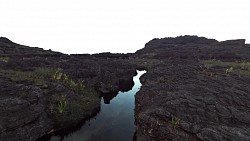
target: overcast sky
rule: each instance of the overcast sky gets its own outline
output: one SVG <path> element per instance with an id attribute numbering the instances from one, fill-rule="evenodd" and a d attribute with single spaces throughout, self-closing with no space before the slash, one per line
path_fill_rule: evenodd
<path id="1" fill-rule="evenodd" d="M 181 35 L 193 35 L 204 36 L 210 38 L 214 38 L 220 41 L 222 40 L 243 38 L 250 42 L 250 4 L 249 0 L 1 0 L 0 5 L 0 36 L 8 38 L 13 41 L 21 44 L 49 49 L 66 53 L 86 53 L 109 52 L 125 53 L 130 52 L 134 52 L 139 49 L 144 47 L 145 43 L 154 38 L 173 37 Z"/>

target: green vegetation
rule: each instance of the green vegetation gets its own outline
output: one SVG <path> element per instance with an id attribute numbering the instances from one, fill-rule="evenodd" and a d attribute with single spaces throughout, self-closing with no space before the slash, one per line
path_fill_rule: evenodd
<path id="1" fill-rule="evenodd" d="M 56 108 L 58 113 L 62 114 L 65 110 L 67 107 L 67 103 L 66 96 L 62 95 L 59 99 L 57 106 L 57 108 Z"/>
<path id="2" fill-rule="evenodd" d="M 221 60 L 216 60 L 212 59 L 214 60 L 204 60 L 201 62 L 203 65 L 204 66 L 200 66 L 203 70 L 202 74 L 213 77 L 214 75 L 215 77 L 222 76 L 228 76 L 232 74 L 235 74 L 239 76 L 239 77 L 243 76 L 246 77 L 250 77 L 250 62 L 244 61 L 227 62 L 219 61 Z M 220 72 L 213 72 L 210 70 L 214 68 L 224 69 L 224 73 Z"/>
<path id="3" fill-rule="evenodd" d="M 229 67 L 231 68 L 226 69 L 226 74 L 228 74 L 232 73 L 234 69 L 232 68 L 234 67 Z"/>
<path id="4" fill-rule="evenodd" d="M 53 74 L 54 70 L 49 68 L 37 68 L 33 71 L 24 71 L 12 70 L 8 70 L 0 69 L 0 75 L 2 75 L 11 79 L 14 81 L 30 81 L 36 85 L 46 85 L 46 80 L 49 79 L 52 74 Z"/>
<path id="5" fill-rule="evenodd" d="M 7 62 L 5 63 L 9 62 L 9 57 L 0 57 L 0 62 Z"/>
<path id="6" fill-rule="evenodd" d="M 172 117 L 172 118 L 171 122 L 170 122 L 173 129 L 177 129 L 176 128 L 180 123 L 180 119 L 176 117 Z"/>
<path id="7" fill-rule="evenodd" d="M 78 80 L 80 81 L 76 82 L 72 79 L 66 74 L 62 72 L 62 69 L 43 68 L 37 68 L 32 71 L 24 71 L 12 70 L 8 70 L 0 69 L 0 75 L 7 77 L 14 81 L 29 81 L 38 86 L 43 86 L 47 85 L 48 81 L 52 79 L 53 80 L 57 82 L 62 82 L 64 85 L 73 90 L 77 93 L 79 94 L 83 94 L 85 88 L 83 80 Z"/>
<path id="8" fill-rule="evenodd" d="M 90 115 L 94 113 L 93 112 L 97 110 L 100 105 L 100 101 L 99 94 L 94 91 L 94 90 L 86 88 L 84 91 L 84 95 L 72 95 L 66 94 L 63 92 L 56 92 L 51 95 L 50 95 L 48 104 L 46 109 L 48 113 L 52 118 L 55 122 L 59 122 L 67 120 L 68 121 L 73 121 L 81 119 Z"/>
<path id="9" fill-rule="evenodd" d="M 81 93 L 83 93 L 85 87 L 83 83 L 83 79 L 81 82 L 80 80 L 77 84 L 77 85 L 76 89 L 78 94 Z"/>
<path id="10" fill-rule="evenodd" d="M 57 81 L 61 80 L 62 76 L 63 76 L 62 69 L 57 69 L 54 74 L 52 78 Z"/>
<path id="11" fill-rule="evenodd" d="M 206 60 L 202 61 L 202 63 L 204 66 L 204 67 L 208 69 L 212 67 L 217 67 L 215 66 L 219 67 L 228 68 L 232 67 L 237 69 L 246 70 L 250 71 L 250 62 L 243 61 L 229 62 L 225 62 L 218 60 L 212 59 L 214 60 Z"/>
<path id="12" fill-rule="evenodd" d="M 73 90 L 78 94 L 82 94 L 84 90 L 85 86 L 84 85 L 83 80 L 78 80 L 80 81 L 76 82 L 72 79 L 69 77 L 70 76 L 62 72 L 62 69 L 57 69 L 54 73 L 52 77 L 53 79 L 54 80 L 58 82 L 60 81 L 69 88 Z"/>

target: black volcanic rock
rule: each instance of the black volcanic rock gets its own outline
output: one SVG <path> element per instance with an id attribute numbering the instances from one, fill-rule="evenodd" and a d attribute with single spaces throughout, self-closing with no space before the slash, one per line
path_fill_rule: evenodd
<path id="1" fill-rule="evenodd" d="M 45 101 L 46 103 L 45 97 L 43 91 L 39 87 L 20 84 L 16 84 L 16 83 L 8 79 L 4 78 L 0 76 L 0 88 L 1 92 L 0 101 L 0 109 L 1 113 L 0 118 L 0 140 L 4 140 L 8 141 L 21 139 L 22 140 L 34 140 L 41 136 L 45 134 L 50 131 L 52 127 L 51 120 L 47 116 L 45 112 L 46 106 Z"/>
<path id="2" fill-rule="evenodd" d="M 148 71 L 141 78 L 142 87 L 135 97 L 135 115 L 137 130 L 135 137 L 139 141 L 163 141 L 167 140 L 214 141 L 231 140 L 250 141 L 250 135 L 250 66 L 250 45 L 246 44 L 244 39 L 223 41 L 194 36 L 181 36 L 173 38 L 154 39 L 147 43 L 144 48 L 133 54 L 115 54 L 109 53 L 91 54 L 76 54 L 68 55 L 39 48 L 30 47 L 17 44 L 6 38 L 0 37 L 0 140 L 11 141 L 21 140 L 25 141 L 35 140 L 40 137 L 47 134 L 48 136 L 73 127 L 77 127 L 100 110 L 100 96 L 103 96 L 106 104 L 116 96 L 118 91 L 125 91 L 131 89 L 133 85 L 132 77 L 136 74 L 136 69 Z M 84 92 L 80 94 L 70 86 L 81 81 L 84 85 Z M 62 72 L 64 80 L 54 80 L 52 75 L 57 71 Z M 65 104 L 62 114 L 57 110 Z M 72 80 L 66 82 L 65 75 Z"/>
<path id="3" fill-rule="evenodd" d="M 245 40 L 232 40 L 220 42 L 212 39 L 207 39 L 202 37 L 190 36 L 182 36 L 184 37 L 155 39 L 146 44 L 145 48 L 136 52 L 131 62 L 137 64 L 138 68 L 144 67 L 148 71 L 141 79 L 142 85 L 141 89 L 136 96 L 136 103 L 135 114 L 137 129 L 136 136 L 138 141 L 151 141 L 180 140 L 193 141 L 197 140 L 208 141 L 216 141 L 233 140 L 250 141 L 250 76 L 250 48 L 245 44 Z"/>
<path id="4" fill-rule="evenodd" d="M 181 37 L 174 38 L 170 38 L 156 39 L 152 40 L 145 45 L 145 48 L 141 49 L 135 53 L 141 57 L 148 58 L 155 58 L 159 59 L 170 58 L 195 59 L 230 59 L 228 60 L 236 59 L 240 60 L 249 59 L 249 49 L 245 47 L 247 46 L 244 39 L 235 40 L 231 40 L 220 42 L 217 41 L 213 39 L 207 39 L 203 37 L 191 36 L 179 36 Z"/>
<path id="5" fill-rule="evenodd" d="M 135 66 L 128 61 L 128 55 L 122 54 L 112 54 L 108 53 L 91 55 L 68 55 L 48 50 L 44 50 L 41 48 L 24 46 L 14 43 L 6 38 L 0 38 L 0 112 L 0 140 L 11 141 L 21 140 L 24 141 L 33 141 L 46 134 L 52 134 L 84 123 L 84 121 L 97 114 L 100 109 L 100 93 L 113 93 L 125 88 L 120 86 L 121 81 L 126 81 L 132 79 L 136 72 Z M 74 86 L 78 83 L 82 81 L 84 86 L 84 90 L 80 95 Z M 59 81 L 53 80 L 56 70 L 60 70 L 63 76 Z M 70 81 L 66 81 L 65 74 Z"/>

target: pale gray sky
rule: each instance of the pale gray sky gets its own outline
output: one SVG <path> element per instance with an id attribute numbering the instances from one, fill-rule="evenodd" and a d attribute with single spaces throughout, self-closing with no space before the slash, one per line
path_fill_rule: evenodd
<path id="1" fill-rule="evenodd" d="M 93 53 L 109 51 L 122 53 L 133 52 L 144 47 L 145 43 L 154 38 L 173 37 L 181 35 L 197 35 L 220 40 L 243 38 L 250 42 L 250 4 L 249 0 L 1 0 L 0 5 L 0 36 L 6 37 L 17 43 L 49 49 L 66 53 Z"/>

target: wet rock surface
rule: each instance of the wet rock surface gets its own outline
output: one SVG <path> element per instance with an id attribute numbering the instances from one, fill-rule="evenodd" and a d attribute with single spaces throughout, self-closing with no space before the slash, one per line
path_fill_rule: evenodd
<path id="1" fill-rule="evenodd" d="M 249 141 L 250 139 L 250 52 L 250 48 L 245 45 L 244 40 L 232 40 L 223 42 L 219 42 L 215 40 L 192 36 L 184 36 L 173 38 L 155 39 L 146 44 L 145 48 L 136 52 L 135 57 L 131 62 L 138 64 L 138 67 L 147 69 L 147 72 L 141 79 L 143 86 L 136 96 L 136 105 L 135 114 L 137 129 L 136 137 L 138 141 L 182 140 L 191 141 L 197 140 L 208 141 L 215 141 L 234 140 Z"/>

